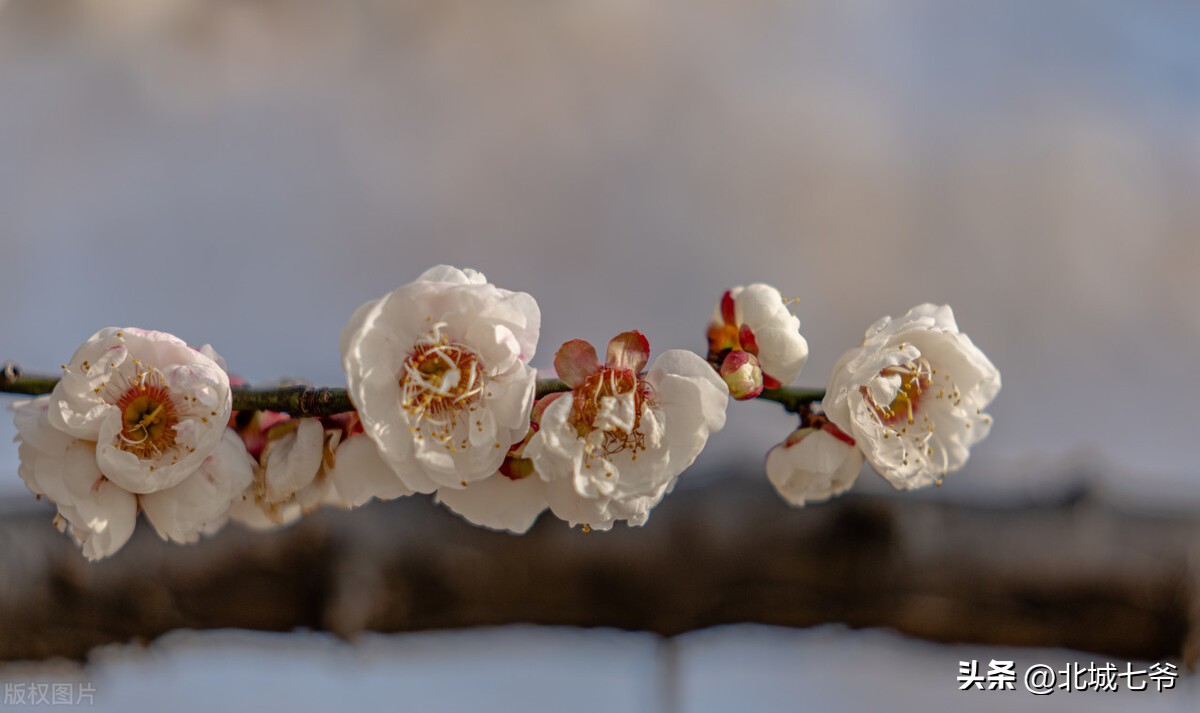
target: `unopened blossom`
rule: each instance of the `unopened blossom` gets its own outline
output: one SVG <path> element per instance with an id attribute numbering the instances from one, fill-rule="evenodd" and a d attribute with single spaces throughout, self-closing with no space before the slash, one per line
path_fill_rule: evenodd
<path id="1" fill-rule="evenodd" d="M 536 372 L 527 364 L 534 354 L 540 326 L 540 310 L 531 295 L 497 288 L 476 271 L 441 266 L 432 268 L 415 281 L 357 309 L 341 336 L 341 353 L 348 380 L 349 394 L 361 418 L 365 433 L 374 441 L 382 458 L 410 491 L 429 493 L 444 487 L 460 488 L 493 475 L 502 464 L 509 446 L 523 437 L 527 429 L 536 385 Z"/>
<path id="2" fill-rule="evenodd" d="M 685 350 L 664 351 L 643 374 L 649 358 L 649 343 L 640 332 L 625 332 L 609 342 L 605 362 L 601 364 L 592 345 L 579 339 L 566 343 L 556 352 L 555 367 L 559 377 L 573 390 L 551 401 L 542 413 L 540 427 L 524 451 L 545 484 L 547 501 L 558 518 L 594 529 L 609 529 L 617 519 L 635 526 L 645 523 L 650 511 L 673 486 L 674 479 L 696 460 L 710 434 L 724 427 L 728 387 L 702 358 Z"/>
<path id="3" fill-rule="evenodd" d="M 883 318 L 867 331 L 862 346 L 847 351 L 835 365 L 823 404 L 827 418 L 855 440 L 874 469 L 898 489 L 913 489 L 937 483 L 948 473 L 958 470 L 968 460 L 970 447 L 988 434 L 993 420 L 984 411 L 1001 387 L 1000 374 L 985 355 L 959 330 L 950 307 L 926 304 L 915 307 L 899 319 Z"/>
<path id="4" fill-rule="evenodd" d="M 824 421 L 795 431 L 786 440 L 769 451 L 765 463 L 768 478 L 781 496 L 791 504 L 799 506 L 814 502 L 823 502 L 850 489 L 857 479 L 863 460 L 862 454 L 852 439 L 831 423 Z"/>
<path id="5" fill-rule="evenodd" d="M 260 441 L 253 483 L 241 493 L 231 510 L 231 519 L 255 529 L 269 529 L 288 524 L 323 505 L 343 505 L 329 476 L 338 446 L 349 428 L 353 428 L 357 419 L 353 413 L 327 419 L 311 418 L 294 419 L 286 415 L 272 412 L 254 412 L 249 422 L 240 429 L 240 435 L 252 454 Z"/>
<path id="6" fill-rule="evenodd" d="M 738 400 L 746 400 L 758 397 L 764 388 L 763 375 L 759 361 L 753 354 L 739 350 L 729 351 L 721 364 L 719 370 L 720 375 L 729 388 L 731 397 Z"/>
<path id="7" fill-rule="evenodd" d="M 435 500 L 473 524 L 491 529 L 519 534 L 526 533 L 548 505 L 545 490 L 545 484 L 535 471 L 532 460 L 525 456 L 525 449 L 540 428 L 541 417 L 547 406 L 564 394 L 556 393 L 544 397 L 536 402 L 532 410 L 530 427 L 523 439 L 510 447 L 498 472 L 463 489 L 443 488 L 437 491 Z"/>
<path id="8" fill-rule="evenodd" d="M 791 311 L 778 290 L 770 285 L 758 283 L 747 286 L 738 286 L 724 293 L 710 321 L 708 330 L 709 360 L 715 368 L 721 368 L 723 361 L 731 351 L 744 351 L 756 356 L 761 366 L 765 388 L 777 388 L 795 381 L 808 359 L 808 344 L 800 332 L 800 321 Z"/>
<path id="9" fill-rule="evenodd" d="M 240 439 L 225 430 L 231 407 L 229 383 L 221 360 L 210 347 L 194 349 L 170 334 L 110 327 L 91 337 L 63 368 L 63 376 L 50 395 L 14 405 L 21 463 L 19 473 L 31 491 L 52 501 L 58 509 L 56 524 L 74 537 L 88 559 L 99 559 L 115 553 L 130 537 L 140 508 L 162 538 L 190 543 L 224 524 L 232 499 L 249 484 L 253 471 Z"/>

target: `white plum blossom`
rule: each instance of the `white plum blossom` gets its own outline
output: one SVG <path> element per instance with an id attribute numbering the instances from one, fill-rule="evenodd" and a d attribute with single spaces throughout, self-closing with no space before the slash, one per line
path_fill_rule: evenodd
<path id="1" fill-rule="evenodd" d="M 196 351 L 171 334 L 112 328 L 99 331 L 77 351 L 51 395 L 13 405 L 21 462 L 19 473 L 31 491 L 52 501 L 59 511 L 55 524 L 72 535 L 88 559 L 99 559 L 117 552 L 132 535 L 139 507 L 161 537 L 186 544 L 220 528 L 226 521 L 231 502 L 252 481 L 252 464 L 239 438 L 226 429 L 231 407 L 230 383 L 218 356 L 208 346 Z"/>
<path id="2" fill-rule="evenodd" d="M 796 506 L 826 501 L 849 490 L 857 479 L 863 460 L 862 454 L 852 439 L 831 423 L 826 422 L 794 431 L 786 440 L 769 451 L 765 463 L 768 478 L 782 498 Z"/>
<path id="3" fill-rule="evenodd" d="M 231 508 L 231 519 L 253 529 L 266 530 L 289 524 L 323 505 L 346 506 L 335 490 L 329 471 L 334 461 L 334 455 L 345 433 L 344 422 L 353 421 L 353 414 L 347 419 L 329 419 L 328 425 L 317 418 L 292 419 L 286 415 L 269 412 L 256 412 L 242 431 L 242 437 L 252 443 L 258 440 L 256 431 L 261 432 L 262 446 L 255 469 L 253 483 L 241 493 Z"/>
<path id="4" fill-rule="evenodd" d="M 988 434 L 993 420 L 984 411 L 1001 387 L 1000 374 L 984 354 L 959 330 L 950 307 L 922 304 L 895 321 L 887 316 L 868 329 L 862 345 L 846 352 L 835 365 L 823 403 L 826 417 L 857 442 L 871 466 L 897 489 L 913 489 L 940 482 L 947 473 L 957 470 L 968 460 L 970 447 Z"/>
<path id="5" fill-rule="evenodd" d="M 536 371 L 527 364 L 534 354 L 540 327 L 540 311 L 531 295 L 497 288 L 476 271 L 440 266 L 428 270 L 415 281 L 357 309 L 341 336 L 341 354 L 348 379 L 349 395 L 359 413 L 365 433 L 374 441 L 382 458 L 409 490 L 428 494 L 442 488 L 461 488 L 496 474 L 510 446 L 527 432 L 536 384 Z"/>
<path id="6" fill-rule="evenodd" d="M 72 357 L 50 397 L 49 420 L 55 428 L 78 439 L 97 444 L 96 462 L 105 477 L 131 493 L 150 493 L 179 484 L 192 473 L 219 445 L 231 412 L 231 392 L 228 376 L 212 347 L 194 349 L 172 334 L 128 328 L 106 328 L 93 335 Z"/>
<path id="7" fill-rule="evenodd" d="M 766 284 L 757 283 L 747 286 L 738 286 L 724 293 L 710 321 L 708 332 L 709 348 L 709 359 L 714 367 L 720 368 L 729 352 L 744 351 L 755 356 L 760 364 L 765 388 L 778 388 L 797 379 L 807 360 L 809 352 L 807 341 L 800 333 L 800 321 L 790 310 L 778 289 Z"/>
<path id="8" fill-rule="evenodd" d="M 608 530 L 617 519 L 632 525 L 643 525 L 652 509 L 673 486 L 675 478 L 694 462 L 711 434 L 723 428 L 729 388 L 705 360 L 689 351 L 671 350 L 659 355 L 643 375 L 649 356 L 649 343 L 639 332 L 626 332 L 611 340 L 603 366 L 591 345 L 579 339 L 564 344 L 554 357 L 557 374 L 573 391 L 551 397 L 542 414 L 540 427 L 524 451 L 545 486 L 546 498 L 552 512 L 561 519 L 593 529 Z"/>

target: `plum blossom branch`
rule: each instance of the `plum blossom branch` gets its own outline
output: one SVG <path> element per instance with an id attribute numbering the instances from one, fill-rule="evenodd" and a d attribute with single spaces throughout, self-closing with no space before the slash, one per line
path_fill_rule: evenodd
<path id="1" fill-rule="evenodd" d="M 295 417 L 317 417 L 334 415 L 355 410 L 346 389 L 338 387 L 318 387 L 296 385 L 264 388 L 236 387 L 232 389 L 234 410 L 259 411 L 270 411 L 289 414 Z M 35 396 L 49 394 L 60 379 L 53 376 L 23 373 L 16 364 L 7 361 L 0 372 L 0 392 Z M 757 398 L 778 403 L 788 412 L 797 413 L 824 396 L 824 389 L 785 387 L 774 389 L 765 389 Z M 538 379 L 536 387 L 536 399 L 552 394 L 571 391 L 570 387 L 560 379 Z"/>
<path id="2" fill-rule="evenodd" d="M 329 416 L 355 410 L 344 388 L 291 385 L 266 388 L 232 387 L 233 410 L 262 411 L 271 411 L 289 414 L 298 417 L 312 417 Z M 51 393 L 60 378 L 41 374 L 25 374 L 14 364 L 8 361 L 0 372 L 0 393 L 5 393 L 38 396 Z"/>
<path id="3" fill-rule="evenodd" d="M 638 528 L 726 421 L 728 401 L 758 399 L 775 402 L 800 422 L 766 458 L 767 477 L 786 500 L 796 506 L 828 500 L 852 487 L 864 461 L 899 490 L 934 484 L 966 462 L 968 448 L 988 434 L 992 418 L 983 411 L 1001 386 L 998 371 L 956 325 L 949 306 L 919 305 L 898 319 L 883 318 L 866 331 L 862 344 L 845 352 L 824 390 L 791 386 L 808 360 L 808 345 L 789 303 L 775 287 L 760 283 L 726 290 L 708 323 L 706 354 L 670 348 L 651 359 L 650 341 L 637 329 L 615 335 L 601 355 L 591 342 L 574 338 L 558 348 L 546 379 L 528 361 L 537 349 L 542 314 L 532 295 L 496 287 L 479 271 L 440 265 L 354 312 L 339 341 L 346 388 L 278 382 L 251 387 L 230 374 L 212 346 L 193 347 L 173 334 L 130 327 L 103 327 L 79 347 L 59 375 L 23 374 L 14 362 L 0 364 L 0 391 L 38 397 L 11 404 L 22 460 L 18 473 L 31 492 L 56 504 L 58 530 L 69 533 L 90 561 L 109 557 L 126 543 L 142 513 L 161 538 L 188 544 L 232 522 L 257 530 L 282 527 L 323 506 L 350 507 L 422 493 L 478 526 L 522 535 L 546 511 L 575 528 L 609 530 L 617 521 Z"/>

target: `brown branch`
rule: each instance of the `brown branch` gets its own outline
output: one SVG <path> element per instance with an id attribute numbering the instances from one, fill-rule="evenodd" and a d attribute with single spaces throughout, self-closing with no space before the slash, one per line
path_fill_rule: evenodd
<path id="1" fill-rule="evenodd" d="M 886 627 L 934 641 L 1068 648 L 1094 652 L 1114 660 L 1180 660 L 1185 648 L 1194 659 L 1198 584 L 1194 558 L 1200 530 L 1197 520 L 1125 514 L 1083 495 L 1053 503 L 971 507 L 915 498 L 854 496 L 802 510 L 788 508 L 762 479 L 728 479 L 703 488 L 682 488 L 660 504 L 644 528 L 585 534 L 546 516 L 524 537 L 490 532 L 470 526 L 425 498 L 407 498 L 350 512 L 322 511 L 277 534 L 250 533 L 233 526 L 197 547 L 161 543 L 144 523 L 127 546 L 110 560 L 89 565 L 65 536 L 50 528 L 48 510 L 0 520 L 0 572 L 10 573 L 0 592 L 0 659 L 80 657 L 99 644 L 152 638 L 172 629 L 230 627 L 282 631 L 303 627 L 351 636 L 364 631 L 389 632 L 518 623 L 621 627 L 669 635 L 721 624 L 748 622 L 804 627 L 837 621 L 854 627 Z"/>
<path id="2" fill-rule="evenodd" d="M 356 410 L 345 388 L 338 388 L 302 386 L 291 386 L 267 389 L 256 389 L 236 386 L 233 390 L 233 409 L 240 411 L 270 411 L 286 413 L 296 417 L 315 417 L 332 415 Z"/>

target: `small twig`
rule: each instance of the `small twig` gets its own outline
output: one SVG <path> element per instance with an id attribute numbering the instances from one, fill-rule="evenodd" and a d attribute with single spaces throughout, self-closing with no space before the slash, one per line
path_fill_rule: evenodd
<path id="1" fill-rule="evenodd" d="M 20 368 L 13 362 L 5 362 L 0 370 L 0 392 L 30 395 L 38 395 L 49 393 L 57 382 L 59 378 L 55 377 L 23 374 Z"/>
<path id="2" fill-rule="evenodd" d="M 298 417 L 309 417 L 328 416 L 356 410 L 345 388 L 298 386 L 289 386 L 264 389 L 257 389 L 246 387 L 234 387 L 233 392 L 233 408 L 237 410 L 282 412 Z"/>
<path id="3" fill-rule="evenodd" d="M 535 400 L 539 400 L 544 397 L 551 394 L 570 391 L 570 387 L 564 382 L 558 379 L 539 379 L 537 383 L 535 395 Z"/>
<path id="4" fill-rule="evenodd" d="M 329 416 L 355 410 L 346 389 L 338 387 L 285 386 L 267 388 L 233 387 L 233 410 L 276 411 L 299 417 Z M 53 376 L 25 374 L 12 362 L 7 362 L 0 373 L 0 392 L 36 396 L 50 393 L 59 379 Z M 765 390 L 758 398 L 779 403 L 789 412 L 797 413 L 824 396 L 824 390 L 793 387 Z M 569 391 L 567 384 L 557 379 L 542 379 L 537 382 L 536 395 L 538 399 L 550 394 Z"/>
<path id="5" fill-rule="evenodd" d="M 786 411 L 799 414 L 808 409 L 811 404 L 824 398 L 826 392 L 822 389 L 817 389 L 797 387 L 785 387 L 777 389 L 764 389 L 758 398 L 776 402 L 783 406 Z"/>

